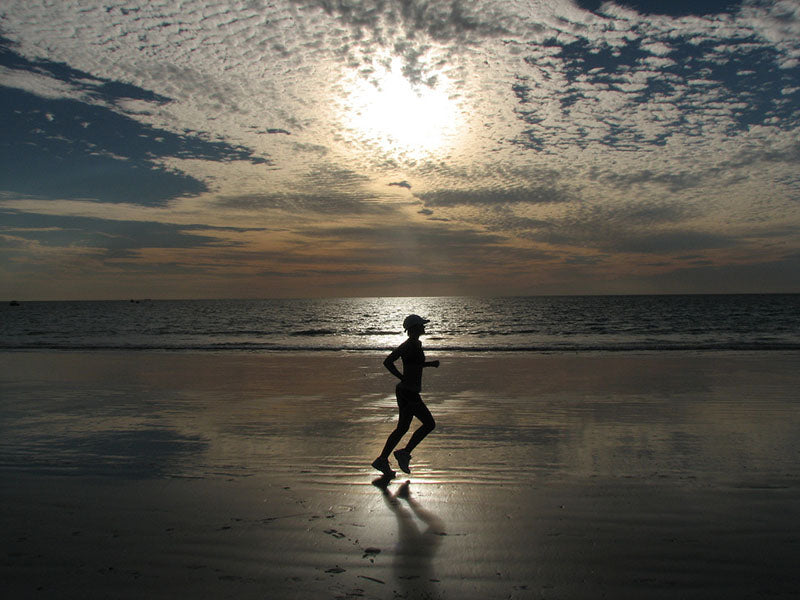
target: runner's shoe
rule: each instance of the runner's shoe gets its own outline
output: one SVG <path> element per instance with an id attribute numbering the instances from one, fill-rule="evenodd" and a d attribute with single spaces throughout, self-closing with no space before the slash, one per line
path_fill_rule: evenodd
<path id="1" fill-rule="evenodd" d="M 402 449 L 394 452 L 394 456 L 397 461 L 399 466 L 402 471 L 408 474 L 411 473 L 409 464 L 411 457 L 411 453 L 406 450 Z"/>
<path id="2" fill-rule="evenodd" d="M 393 477 L 397 474 L 391 469 L 387 458 L 378 457 L 372 462 L 372 466 L 376 469 L 381 472 L 387 477 Z"/>

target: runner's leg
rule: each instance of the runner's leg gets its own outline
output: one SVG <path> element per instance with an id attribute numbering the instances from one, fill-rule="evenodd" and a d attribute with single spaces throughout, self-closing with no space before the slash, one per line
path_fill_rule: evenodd
<path id="1" fill-rule="evenodd" d="M 411 404 L 402 396 L 402 391 L 398 388 L 397 393 L 399 412 L 398 422 L 395 429 L 389 435 L 379 458 L 387 459 L 393 450 L 408 430 L 414 415 Z"/>
<path id="2" fill-rule="evenodd" d="M 412 414 L 418 418 L 423 424 L 417 429 L 416 429 L 404 450 L 410 453 L 436 426 L 435 420 L 424 402 L 420 399 L 409 407 Z"/>

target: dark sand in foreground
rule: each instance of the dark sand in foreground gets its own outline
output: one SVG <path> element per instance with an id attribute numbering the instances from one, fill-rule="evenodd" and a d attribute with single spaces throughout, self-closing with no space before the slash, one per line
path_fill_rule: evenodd
<path id="1" fill-rule="evenodd" d="M 377 475 L 369 466 L 394 423 L 393 379 L 381 366 L 382 356 L 363 354 L 181 354 L 141 353 L 0 353 L 0 532 L 3 542 L 1 577 L 4 598 L 731 598 L 796 597 L 800 589 L 800 410 L 800 357 L 797 353 L 721 354 L 440 355 L 442 369 L 426 371 L 424 396 L 440 426 L 414 453 L 413 476 L 396 479 L 384 490 L 371 484 Z"/>

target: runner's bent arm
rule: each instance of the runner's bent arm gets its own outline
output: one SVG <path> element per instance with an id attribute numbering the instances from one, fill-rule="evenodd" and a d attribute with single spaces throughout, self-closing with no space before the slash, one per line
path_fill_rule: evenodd
<path id="1" fill-rule="evenodd" d="M 383 363 L 389 372 L 402 381 L 403 379 L 403 375 L 396 367 L 394 363 L 401 355 L 401 347 L 399 347 L 387 356 Z"/>

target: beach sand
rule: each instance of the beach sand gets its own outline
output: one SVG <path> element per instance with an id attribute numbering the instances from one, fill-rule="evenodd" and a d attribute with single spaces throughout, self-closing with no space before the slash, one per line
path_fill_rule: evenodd
<path id="1" fill-rule="evenodd" d="M 370 467 L 395 419 L 394 380 L 381 366 L 382 356 L 359 353 L 213 354 L 126 352 L 2 353 L 0 359 L 0 532 L 4 544 L 0 575 L 4 598 L 734 598 L 797 597 L 800 587 L 796 566 L 800 559 L 800 356 L 796 353 L 435 354 L 443 366 L 426 371 L 424 396 L 439 425 L 414 453 L 413 471 L 380 488 Z"/>

